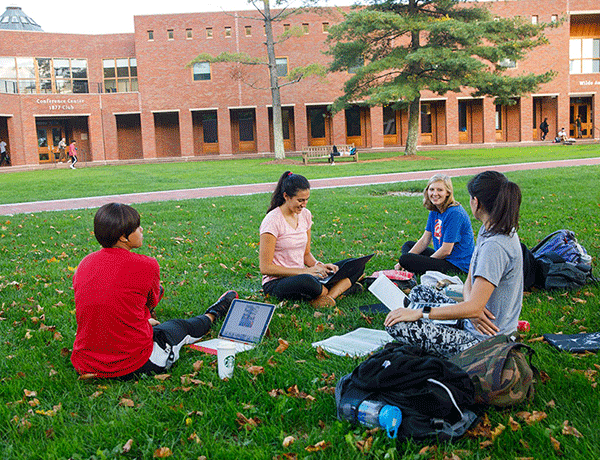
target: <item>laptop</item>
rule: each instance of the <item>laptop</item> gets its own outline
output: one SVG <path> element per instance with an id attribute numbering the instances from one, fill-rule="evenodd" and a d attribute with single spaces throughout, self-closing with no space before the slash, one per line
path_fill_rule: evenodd
<path id="1" fill-rule="evenodd" d="M 348 278 L 351 273 L 353 273 L 362 268 L 362 271 L 364 271 L 366 264 L 375 254 L 371 254 L 369 255 L 357 258 L 352 258 L 348 259 L 341 264 L 337 272 L 333 273 L 328 276 L 324 278 L 319 280 L 321 284 L 334 284 L 343 279 Z"/>
<path id="2" fill-rule="evenodd" d="M 225 340 L 233 342 L 236 348 L 236 353 L 246 351 L 255 347 L 263 338 L 267 330 L 276 307 L 270 304 L 240 299 L 234 299 L 229 309 L 217 338 L 198 342 L 190 345 L 190 347 L 203 352 L 215 355 L 217 354 L 217 347 L 220 341 Z"/>
<path id="3" fill-rule="evenodd" d="M 444 304 L 435 303 L 413 302 L 405 295 L 403 291 L 388 278 L 384 274 L 380 274 L 372 284 L 368 288 L 390 311 L 401 307 L 415 309 L 422 309 L 426 306 L 439 307 Z M 432 320 L 438 324 L 456 325 L 458 320 Z"/>

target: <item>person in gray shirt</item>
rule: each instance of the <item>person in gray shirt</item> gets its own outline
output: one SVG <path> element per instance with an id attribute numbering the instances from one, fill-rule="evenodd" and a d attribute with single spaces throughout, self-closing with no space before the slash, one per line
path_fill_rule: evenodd
<path id="1" fill-rule="evenodd" d="M 413 302 L 432 302 L 440 305 L 421 309 L 398 308 L 389 313 L 384 322 L 387 332 L 399 342 L 419 347 L 432 354 L 446 358 L 454 355 L 498 333 L 508 333 L 516 330 L 522 306 L 523 286 L 523 261 L 519 238 L 517 234 L 521 194 L 518 185 L 508 180 L 503 174 L 493 171 L 485 171 L 472 178 L 467 186 L 470 197 L 470 206 L 474 217 L 482 223 L 463 291 L 463 301 L 458 303 L 429 287 L 421 285 L 414 287 L 409 296 Z M 433 320 L 460 320 L 455 325 L 441 324 Z"/>

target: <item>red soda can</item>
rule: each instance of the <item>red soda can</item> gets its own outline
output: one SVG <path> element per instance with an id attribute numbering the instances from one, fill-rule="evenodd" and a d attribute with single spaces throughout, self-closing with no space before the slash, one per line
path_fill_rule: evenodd
<path id="1" fill-rule="evenodd" d="M 529 322 L 524 320 L 520 320 L 519 322 L 518 320 L 518 331 L 525 332 L 530 331 L 530 324 Z"/>

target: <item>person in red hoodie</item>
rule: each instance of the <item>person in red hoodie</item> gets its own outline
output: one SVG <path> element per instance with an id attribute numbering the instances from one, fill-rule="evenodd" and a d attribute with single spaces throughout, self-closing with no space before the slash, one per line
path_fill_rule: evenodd
<path id="1" fill-rule="evenodd" d="M 213 322 L 225 316 L 232 302 L 239 295 L 232 290 L 226 292 L 201 315 L 187 319 L 175 319 L 160 323 L 151 315 L 163 295 L 158 262 L 154 258 L 132 252 L 143 245 L 143 229 L 140 225 L 140 214 L 129 205 L 110 203 L 100 207 L 94 218 L 94 235 L 103 248 L 86 256 L 79 265 L 73 277 L 76 313 L 77 329 L 71 360 L 76 371 L 81 374 L 93 374 L 99 378 L 133 379 L 145 374 L 164 372 L 176 361 L 183 346 L 197 341 L 209 331 Z"/>

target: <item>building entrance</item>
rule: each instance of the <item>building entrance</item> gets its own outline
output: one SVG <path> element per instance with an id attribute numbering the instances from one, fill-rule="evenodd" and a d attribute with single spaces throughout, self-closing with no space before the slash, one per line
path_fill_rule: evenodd
<path id="1" fill-rule="evenodd" d="M 65 130 L 62 125 L 50 122 L 38 122 L 36 127 L 38 146 L 39 163 L 58 162 L 61 154 L 58 147 L 59 142 L 65 135 Z"/>
<path id="2" fill-rule="evenodd" d="M 591 113 L 592 113 L 592 97 L 587 98 L 581 98 L 571 99 L 570 112 L 570 137 L 577 138 L 593 138 L 593 125 Z"/>

